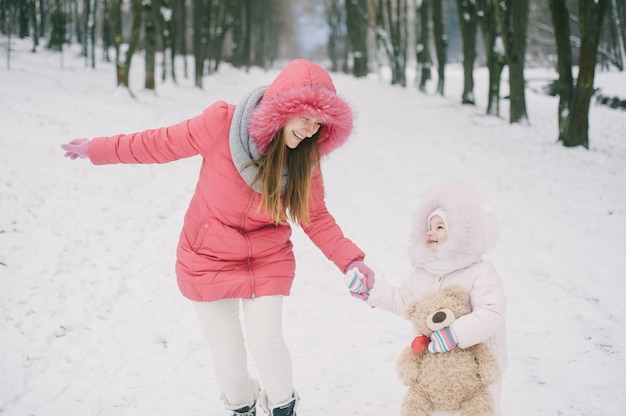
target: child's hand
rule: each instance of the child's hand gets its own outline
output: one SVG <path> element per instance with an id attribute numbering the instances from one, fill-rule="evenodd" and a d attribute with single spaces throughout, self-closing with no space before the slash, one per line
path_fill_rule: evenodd
<path id="1" fill-rule="evenodd" d="M 439 353 L 448 352 L 455 348 L 457 344 L 457 341 L 450 327 L 445 327 L 445 328 L 435 331 L 431 334 L 430 339 L 431 341 L 428 346 L 428 350 L 432 353 Z"/>
<path id="2" fill-rule="evenodd" d="M 365 294 L 369 292 L 367 287 L 367 283 L 366 276 L 360 272 L 358 268 L 354 267 L 346 272 L 344 278 L 344 282 L 350 291 L 357 294 Z"/>
<path id="3" fill-rule="evenodd" d="M 348 265 L 344 279 L 345 284 L 349 289 L 352 296 L 365 301 L 368 299 L 370 290 L 373 288 L 375 280 L 375 272 L 367 266 L 362 260 L 355 260 Z"/>

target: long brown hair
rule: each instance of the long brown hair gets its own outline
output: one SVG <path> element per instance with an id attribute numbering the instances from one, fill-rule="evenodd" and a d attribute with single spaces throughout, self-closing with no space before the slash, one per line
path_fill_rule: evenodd
<path id="1" fill-rule="evenodd" d="M 319 163 L 320 155 L 319 151 L 318 140 L 322 128 L 310 138 L 304 140 L 294 149 L 288 148 L 283 139 L 284 129 L 280 129 L 270 143 L 266 151 L 256 162 L 258 166 L 255 183 L 260 181 L 262 185 L 262 192 L 261 203 L 275 224 L 282 223 L 289 217 L 295 224 L 309 224 L 309 199 L 311 183 L 311 176 L 314 166 Z M 281 191 L 282 175 L 284 166 L 287 170 L 287 178 L 283 200 L 281 203 Z"/>

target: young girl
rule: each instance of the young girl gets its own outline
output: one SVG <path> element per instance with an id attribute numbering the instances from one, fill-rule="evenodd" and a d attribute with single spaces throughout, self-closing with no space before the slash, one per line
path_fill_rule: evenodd
<path id="1" fill-rule="evenodd" d="M 399 288 L 379 279 L 369 291 L 363 281 L 368 281 L 366 276 L 361 277 L 358 271 L 349 271 L 346 276 L 346 284 L 371 306 L 379 307 L 399 315 L 403 314 L 407 304 L 427 293 L 439 290 L 450 285 L 461 285 L 470 295 L 471 313 L 456 320 L 449 326 L 432 334 L 429 349 L 432 353 L 444 353 L 456 347 L 466 348 L 479 343 L 485 343 L 497 357 L 502 371 L 506 366 L 507 357 L 505 341 L 505 296 L 501 281 L 493 265 L 481 256 L 493 248 L 498 236 L 498 227 L 496 219 L 490 208 L 481 201 L 477 194 L 462 183 L 450 182 L 429 190 L 416 212 L 411 242 L 410 254 L 414 267 L 412 274 Z M 501 378 L 490 386 L 496 416 L 500 414 Z"/>
<path id="2" fill-rule="evenodd" d="M 373 282 L 374 274 L 363 262 L 364 253 L 344 235 L 325 205 L 320 159 L 344 143 L 352 132 L 353 114 L 349 105 L 337 95 L 329 74 L 319 66 L 306 60 L 296 60 L 289 63 L 270 85 L 253 91 L 236 106 L 219 100 L 200 115 L 172 126 L 125 135 L 74 140 L 62 146 L 69 158 L 89 158 L 95 165 L 121 163 L 163 163 L 197 155 L 203 158 L 199 179 L 184 220 L 177 251 L 176 273 L 178 285 L 183 295 L 191 300 L 207 336 L 216 374 L 226 408 L 234 415 L 255 415 L 257 401 L 270 416 L 295 416 L 299 398 L 292 384 L 292 367 L 290 353 L 283 339 L 281 326 L 283 296 L 289 295 L 295 272 L 295 262 L 288 219 L 301 226 L 310 238 L 342 272 L 355 267 Z M 257 364 L 263 389 L 261 395 L 259 383 L 249 377 L 246 344 Z M 239 315 L 240 309 L 246 322 L 245 342 Z"/>

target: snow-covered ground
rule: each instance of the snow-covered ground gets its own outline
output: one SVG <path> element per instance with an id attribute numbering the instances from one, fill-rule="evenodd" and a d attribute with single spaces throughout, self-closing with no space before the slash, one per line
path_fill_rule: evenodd
<path id="1" fill-rule="evenodd" d="M 171 124 L 197 114 L 218 98 L 236 103 L 250 89 L 270 82 L 279 70 L 242 72 L 223 65 L 219 73 L 204 79 L 205 90 L 199 90 L 179 72 L 179 85 L 160 83 L 155 94 L 143 90 L 142 61 L 136 56 L 131 83 L 137 99 L 115 86 L 114 68 L 101 62 L 95 70 L 87 68 L 74 46 L 61 56 L 44 50 L 32 55 L 28 42 L 17 44 L 9 70 L 0 67 L 0 414 L 14 416 L 120 415 L 198 416 L 224 414 L 204 339 L 189 302 L 179 294 L 173 273 L 175 249 L 184 213 L 194 188 L 200 160 L 195 158 L 158 166 L 93 166 L 87 161 L 65 159 L 59 145 L 74 138 L 129 132 Z M 501 240 L 487 257 L 494 262 L 508 292 L 507 320 L 510 364 L 505 374 L 503 406 L 506 416 L 623 416 L 626 406 L 624 391 L 626 327 L 626 112 L 593 105 L 590 112 L 590 149 L 565 148 L 556 142 L 558 99 L 533 92 L 555 71 L 529 69 L 527 100 L 530 125 L 509 125 L 506 100 L 500 118 L 485 116 L 487 71 L 476 69 L 476 107 L 461 106 L 462 76 L 459 66 L 447 68 L 445 97 L 392 86 L 378 78 L 360 79 L 333 73 L 338 92 L 352 104 L 359 118 L 349 142 L 323 163 L 329 208 L 345 231 L 364 251 L 378 278 L 400 283 L 409 273 L 408 241 L 412 214 L 422 192 L 443 178 L 461 178 L 478 190 L 495 209 L 501 222 Z M 347 294 L 341 274 L 297 228 L 293 230 L 298 266 L 292 296 L 285 301 L 285 335 L 293 356 L 296 386 L 302 398 L 299 415 L 396 415 L 405 390 L 395 374 L 395 359 L 412 338 L 411 326 L 401 318 L 369 307 Z M 626 97 L 626 73 L 598 72 L 596 85 L 605 93 Z"/>

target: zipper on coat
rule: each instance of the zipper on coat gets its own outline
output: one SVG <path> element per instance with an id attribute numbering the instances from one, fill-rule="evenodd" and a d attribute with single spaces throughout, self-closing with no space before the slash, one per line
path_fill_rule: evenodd
<path id="1" fill-rule="evenodd" d="M 252 299 L 255 299 L 255 279 L 254 274 L 252 268 L 252 253 L 251 242 L 248 235 L 244 230 L 245 222 L 255 196 L 254 192 L 252 192 L 246 208 L 242 215 L 240 227 L 240 232 L 246 240 L 247 245 L 248 249 L 247 264 L 250 277 L 251 291 L 251 295 Z"/>

